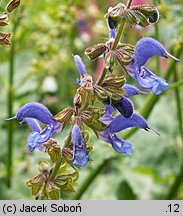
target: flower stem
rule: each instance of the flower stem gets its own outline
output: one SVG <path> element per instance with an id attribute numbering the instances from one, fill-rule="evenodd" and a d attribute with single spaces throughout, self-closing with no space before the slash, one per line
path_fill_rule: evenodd
<path id="1" fill-rule="evenodd" d="M 101 73 L 101 75 L 97 81 L 96 83 L 99 85 L 102 83 L 107 73 L 107 70 L 104 64 L 104 67 Z"/>
<path id="2" fill-rule="evenodd" d="M 19 18 L 15 19 L 15 22 L 13 26 L 12 33 L 13 36 L 11 42 L 10 56 L 9 60 L 9 64 L 8 81 L 9 85 L 7 97 L 7 109 L 8 111 L 7 116 L 11 117 L 12 115 L 13 117 L 13 110 L 14 92 L 14 86 L 13 88 L 14 82 L 14 77 L 15 69 L 14 71 L 15 57 L 15 37 L 17 29 L 19 22 Z M 8 146 L 7 153 L 7 173 L 6 182 L 8 187 L 11 187 L 12 170 L 12 166 L 13 148 L 13 136 L 14 132 L 13 121 L 8 121 L 7 124 L 7 144 L 8 142 L 7 148 Z"/>
<path id="3" fill-rule="evenodd" d="M 52 173 L 50 177 L 50 179 L 52 182 L 55 178 L 56 177 L 61 165 L 63 157 L 62 158 L 62 153 L 61 155 L 57 163 L 56 163 Z"/>
<path id="4" fill-rule="evenodd" d="M 93 181 L 100 172 L 101 174 L 102 169 L 109 164 L 108 163 L 108 162 L 114 159 L 117 159 L 117 157 L 114 158 L 114 157 L 106 159 L 94 170 L 93 169 L 93 173 L 92 171 L 90 175 L 88 175 L 88 176 L 83 183 L 77 192 L 72 198 L 72 200 L 78 200 L 82 197 L 83 193 L 87 190 L 88 187 Z"/>
<path id="5" fill-rule="evenodd" d="M 125 24 L 125 19 L 122 18 L 121 25 L 120 23 L 119 27 L 115 40 L 113 45 L 112 50 L 115 50 L 119 42 L 122 35 Z M 105 68 L 105 64 L 104 67 L 101 73 L 101 75 L 97 81 L 96 83 L 99 85 L 101 84 L 105 77 L 107 73 L 107 69 Z M 131 5 L 133 0 L 128 0 L 127 4 L 126 5 L 127 10 L 129 8 L 130 8 Z"/>
<path id="6" fill-rule="evenodd" d="M 173 199 L 176 195 L 179 188 L 182 182 L 183 176 L 183 159 L 181 165 L 179 172 L 170 188 L 166 196 L 165 195 L 165 199 L 169 200 Z M 182 126 L 183 118 L 182 114 L 181 105 L 180 92 L 178 87 L 176 86 L 174 90 L 175 91 L 175 95 L 177 111 L 177 118 L 179 126 L 180 134 L 182 141 L 182 145 L 183 143 L 183 124 Z M 174 69 L 174 81 L 177 82 L 178 82 L 178 79 L 176 67 Z M 182 153 L 181 157 L 182 159 L 183 151 Z"/>
<path id="7" fill-rule="evenodd" d="M 155 30 L 155 38 L 159 41 L 160 34 L 159 33 L 159 22 L 157 22 L 157 24 L 156 22 L 154 26 Z M 156 58 L 156 73 L 159 77 L 160 73 L 160 59 L 158 55 Z M 161 3 L 160 0 L 154 0 L 153 3 L 156 4 L 156 3 L 159 4 Z"/>
<path id="8" fill-rule="evenodd" d="M 52 173 L 50 177 L 50 180 L 53 181 L 57 175 L 58 172 L 62 163 L 63 159 L 62 153 L 61 155 L 57 163 L 56 163 Z M 65 148 L 68 147 L 71 141 L 71 134 L 72 130 L 70 130 L 64 142 L 64 146 Z"/>
<path id="9" fill-rule="evenodd" d="M 176 88 L 177 88 L 182 85 L 183 85 L 183 79 L 180 80 L 175 82 L 171 84 L 169 88 L 166 90 L 170 90 Z"/>
<path id="10" fill-rule="evenodd" d="M 180 91 L 178 87 L 177 87 L 174 89 L 176 102 L 177 112 L 177 119 L 179 124 L 179 128 L 182 141 L 182 145 L 183 143 L 183 119 L 181 106 L 181 102 Z M 175 66 L 174 73 L 174 82 L 178 82 L 178 79 L 179 81 L 177 74 L 177 70 Z"/>
<path id="11" fill-rule="evenodd" d="M 176 178 L 175 179 L 174 183 L 172 185 L 169 190 L 167 194 L 164 198 L 164 200 L 170 200 L 174 198 L 177 193 L 178 190 L 180 185 L 181 185 L 183 178 L 183 163 L 180 168 L 180 170 Z"/>
<path id="12" fill-rule="evenodd" d="M 113 45 L 112 50 L 115 50 L 116 49 L 122 35 L 124 28 L 125 24 L 125 20 L 123 17 L 117 33 L 115 40 Z M 126 5 L 126 9 L 129 9 L 131 5 L 133 0 L 128 0 L 128 1 Z"/>

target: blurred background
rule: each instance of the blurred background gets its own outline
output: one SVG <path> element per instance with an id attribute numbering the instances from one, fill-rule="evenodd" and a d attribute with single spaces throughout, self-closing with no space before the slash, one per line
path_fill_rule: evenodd
<path id="1" fill-rule="evenodd" d="M 42 103 L 48 107 L 53 115 L 68 106 L 73 106 L 73 97 L 78 87 L 76 80 L 79 76 L 71 54 L 79 54 L 85 64 L 89 74 L 96 78 L 100 70 L 100 60 L 90 62 L 84 54 L 85 49 L 94 44 L 107 41 L 108 37 L 108 30 L 104 16 L 110 6 L 114 6 L 121 1 L 113 0 L 89 0 L 85 1 L 77 0 L 43 0 L 41 1 L 25 1 L 10 15 L 10 25 L 1 29 L 1 31 L 11 32 L 12 36 L 11 40 L 12 44 L 10 47 L 0 47 L 0 152 L 0 199 L 33 199 L 30 190 L 26 186 L 25 182 L 37 174 L 37 162 L 41 159 L 49 160 L 48 155 L 37 150 L 30 154 L 26 147 L 26 139 L 30 130 L 26 125 L 22 127 L 14 120 L 10 124 L 4 121 L 5 118 L 13 116 L 19 108 L 27 102 L 34 101 Z M 183 110 L 183 62 L 177 63 L 170 59 L 162 59 L 153 57 L 147 66 L 162 77 L 166 77 L 170 85 L 169 89 L 159 96 L 149 95 L 142 95 L 132 98 L 136 111 L 146 117 L 150 126 L 161 134 L 160 136 L 140 130 L 119 134 L 133 144 L 134 152 L 133 156 L 123 156 L 114 151 L 109 144 L 97 139 L 91 130 L 91 143 L 95 144 L 91 156 L 93 161 L 86 167 L 81 168 L 78 187 L 76 187 L 76 194 L 62 194 L 63 199 L 127 200 L 134 199 L 183 199 L 183 124 L 182 120 Z M 170 52 L 178 58 L 183 59 L 183 5 L 182 0 L 154 0 L 154 2 L 146 0 L 134 0 L 133 4 L 156 3 L 160 13 L 160 19 L 158 23 L 146 28 L 132 27 L 126 25 L 122 41 L 135 45 L 140 38 L 148 36 L 158 39 L 166 48 Z M 54 137 L 59 140 L 62 146 L 67 129 Z M 8 1 L 1 1 L 0 9 L 2 13 Z M 133 80 L 128 77 L 126 82 L 135 84 Z M 120 74 L 120 68 L 116 68 L 116 73 Z"/>

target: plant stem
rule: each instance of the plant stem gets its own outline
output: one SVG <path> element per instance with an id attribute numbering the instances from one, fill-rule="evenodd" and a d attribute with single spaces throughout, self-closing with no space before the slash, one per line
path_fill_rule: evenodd
<path id="1" fill-rule="evenodd" d="M 107 70 L 104 64 L 104 67 L 99 78 L 96 83 L 99 85 L 102 83 L 107 73 Z"/>
<path id="2" fill-rule="evenodd" d="M 123 17 L 117 33 L 115 40 L 113 45 L 112 50 L 115 50 L 116 49 L 121 37 L 121 35 L 122 35 L 125 24 L 125 20 Z"/>
<path id="3" fill-rule="evenodd" d="M 117 33 L 115 40 L 113 45 L 112 50 L 115 50 L 116 49 L 119 42 L 124 29 L 125 24 L 125 20 L 123 17 Z M 126 5 L 126 9 L 129 9 L 131 5 L 133 0 L 128 0 L 127 4 Z"/>
<path id="4" fill-rule="evenodd" d="M 77 192 L 72 198 L 72 200 L 78 200 L 82 197 L 83 193 L 87 190 L 88 187 L 93 181 L 102 170 L 108 163 L 110 161 L 114 159 L 117 159 L 117 156 L 116 158 L 112 157 L 114 158 L 109 158 L 105 160 L 93 171 L 92 171 L 90 175 L 88 175 L 88 176 L 82 184 L 78 191 Z"/>
<path id="5" fill-rule="evenodd" d="M 176 88 L 177 88 L 182 85 L 183 85 L 183 79 L 180 80 L 171 84 L 170 87 L 166 90 L 170 90 Z"/>
<path id="6" fill-rule="evenodd" d="M 125 19 L 122 18 L 121 25 L 120 23 L 119 27 L 115 40 L 113 45 L 112 50 L 115 50 L 116 49 L 122 35 L 125 24 Z M 101 73 L 101 75 L 97 81 L 96 83 L 99 85 L 101 84 L 105 77 L 107 73 L 107 69 L 105 68 L 105 64 L 104 67 Z M 126 5 L 127 10 L 129 7 L 130 9 L 131 4 L 133 0 L 128 0 L 127 4 Z"/>
<path id="7" fill-rule="evenodd" d="M 156 58 L 156 73 L 159 77 L 160 73 L 160 59 L 158 55 Z M 155 37 L 158 41 L 159 39 L 159 27 L 157 22 L 155 25 Z"/>
<path id="8" fill-rule="evenodd" d="M 57 163 L 56 163 L 52 173 L 50 177 L 50 180 L 53 181 L 57 175 L 57 174 L 59 170 L 63 159 L 62 154 L 61 155 Z"/>
<path id="9" fill-rule="evenodd" d="M 179 123 L 179 128 L 182 141 L 182 145 L 183 143 L 183 127 L 182 122 L 183 124 L 183 119 L 181 105 L 180 92 L 178 87 L 177 87 L 174 89 L 175 93 L 176 104 L 177 110 L 177 119 Z M 178 80 L 177 71 L 175 66 L 174 73 L 174 82 L 177 82 Z"/>
<path id="10" fill-rule="evenodd" d="M 7 102 L 7 106 L 8 114 L 7 112 L 8 117 L 14 116 L 13 115 L 13 110 L 14 92 L 14 86 L 13 88 L 14 82 L 14 73 L 15 55 L 15 37 L 17 29 L 19 22 L 20 21 L 16 19 L 14 25 L 13 24 L 12 34 L 13 36 L 11 41 L 11 45 L 9 63 L 8 82 L 8 89 Z M 14 132 L 13 121 L 8 121 L 7 124 L 7 140 L 8 144 L 7 159 L 7 173 L 6 182 L 8 187 L 11 187 L 12 168 L 13 147 L 13 134 Z"/>
<path id="11" fill-rule="evenodd" d="M 86 191 L 91 184 L 99 174 L 103 167 L 105 167 L 105 162 L 102 163 L 102 164 L 97 167 L 96 168 L 95 174 L 92 173 L 88 175 L 88 176 L 84 181 L 82 184 L 81 188 L 79 188 L 78 192 L 74 195 L 73 199 L 77 199 L 81 198 L 82 194 Z M 145 102 L 142 109 L 141 108 L 140 112 L 145 118 L 148 118 L 155 105 L 160 98 L 161 95 L 157 96 L 153 94 L 148 97 Z M 174 61 L 172 61 L 167 70 L 167 72 L 164 77 L 165 79 L 169 80 L 171 73 L 175 66 L 176 62 Z M 132 129 L 122 137 L 125 138 L 123 139 L 128 138 L 133 135 L 136 131 L 138 129 Z M 175 54 L 176 57 L 179 58 L 183 50 L 181 45 L 181 47 L 179 49 Z M 107 159 L 109 162 L 112 158 L 112 157 Z"/>
<path id="12" fill-rule="evenodd" d="M 61 155 L 57 163 L 56 163 L 50 178 L 51 181 L 53 181 L 57 175 L 58 172 L 62 163 L 63 158 L 62 155 L 61 153 Z M 68 147 L 71 141 L 71 134 L 72 130 L 70 130 L 64 142 L 64 146 L 65 148 Z"/>
<path id="13" fill-rule="evenodd" d="M 160 59 L 158 55 L 156 58 L 156 73 L 159 77 L 160 73 Z M 155 26 L 155 37 L 158 41 L 159 39 L 159 35 L 160 37 L 159 30 L 159 23 L 157 23 L 159 22 L 155 23 L 154 28 Z M 154 0 L 153 2 L 156 6 L 156 1 L 159 5 L 160 4 L 160 0 Z"/>
<path id="14" fill-rule="evenodd" d="M 165 199 L 170 200 L 174 198 L 177 193 L 178 190 L 180 185 L 181 185 L 183 178 L 183 159 L 181 162 L 181 165 L 179 173 L 175 179 L 173 184 L 171 186 L 166 196 L 165 195 Z M 175 95 L 177 111 L 177 118 L 179 126 L 180 135 L 182 140 L 182 145 L 183 143 L 183 124 L 182 126 L 183 118 L 181 108 L 180 92 L 178 87 L 177 87 L 173 90 L 175 91 Z M 177 71 L 175 66 L 174 71 L 174 81 L 177 82 L 178 80 Z"/>
<path id="15" fill-rule="evenodd" d="M 170 200 L 174 198 L 177 193 L 178 190 L 180 185 L 181 185 L 183 178 L 183 163 L 180 168 L 180 169 L 179 173 L 175 179 L 174 183 L 173 183 L 168 192 L 166 196 L 165 194 L 164 200 Z"/>

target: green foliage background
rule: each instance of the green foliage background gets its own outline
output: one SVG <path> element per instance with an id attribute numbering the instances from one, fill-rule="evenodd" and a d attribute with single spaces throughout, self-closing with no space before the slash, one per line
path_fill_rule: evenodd
<path id="1" fill-rule="evenodd" d="M 84 50 L 89 46 L 107 40 L 108 32 L 104 16 L 109 6 L 113 6 L 121 1 L 95 1 L 89 0 L 85 1 L 75 0 L 44 0 L 40 1 L 23 1 L 19 8 L 11 14 L 9 26 L 2 29 L 11 32 L 15 42 L 15 54 L 11 56 L 11 47 L 0 47 L 0 140 L 0 199 L 32 199 L 32 195 L 24 182 L 37 174 L 37 162 L 41 159 L 50 159 L 44 153 L 37 151 L 29 153 L 26 148 L 26 138 L 30 130 L 27 126 L 21 127 L 17 122 L 13 122 L 13 174 L 11 187 L 6 187 L 7 146 L 7 123 L 3 120 L 8 117 L 7 110 L 8 77 L 11 59 L 14 58 L 14 83 L 13 94 L 14 98 L 13 107 L 14 114 L 25 102 L 36 101 L 44 104 L 55 114 L 67 106 L 72 106 L 72 100 L 78 86 L 75 82 L 79 75 L 73 61 L 72 54 L 79 54 L 82 58 L 89 73 L 95 76 L 97 68 L 97 62 L 90 62 L 84 54 Z M 66 199 L 128 199 L 183 199 L 183 164 L 182 160 L 183 154 L 183 132 L 181 132 L 181 120 L 183 101 L 182 86 L 183 75 L 182 71 L 183 65 L 181 61 L 173 67 L 169 81 L 170 89 L 165 92 L 154 107 L 148 120 L 150 126 L 159 132 L 161 136 L 139 130 L 132 136 L 127 139 L 134 144 L 134 154 L 128 158 L 117 153 L 105 142 L 98 140 L 91 131 L 91 142 L 95 145 L 91 156 L 93 160 L 89 166 L 80 169 L 79 185 L 76 189 L 76 194 L 62 195 Z M 171 53 L 175 54 L 183 48 L 183 6 L 180 0 L 155 1 L 160 12 L 160 22 L 145 29 L 136 29 L 126 26 L 122 41 L 135 44 L 137 40 L 145 36 L 151 36 L 158 39 Z M 164 75 L 172 60 L 160 61 L 160 72 L 158 67 L 159 61 L 154 57 L 147 65 L 155 72 Z M 142 95 L 132 99 L 135 106 L 135 110 L 139 111 L 144 105 L 146 98 L 151 96 Z M 67 131 L 66 130 L 55 137 L 62 143 Z M 8 1 L 1 1 L 1 12 Z M 120 68 L 116 68 L 116 73 L 120 74 Z M 17 28 L 15 33 L 13 28 L 17 23 Z M 134 83 L 132 79 L 128 78 L 128 82 Z M 122 138 L 125 133 L 121 132 Z M 175 89 L 177 82 L 179 83 Z"/>

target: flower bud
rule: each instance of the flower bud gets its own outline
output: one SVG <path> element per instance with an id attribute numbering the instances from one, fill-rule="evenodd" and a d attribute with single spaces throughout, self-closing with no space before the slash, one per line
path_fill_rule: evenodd
<path id="1" fill-rule="evenodd" d="M 73 156 L 72 152 L 70 148 L 62 148 L 62 153 L 64 157 L 66 160 L 67 161 L 70 163 L 72 163 L 72 160 Z"/>
<path id="2" fill-rule="evenodd" d="M 0 32 L 0 45 L 4 46 L 9 45 L 11 45 L 11 43 L 9 39 L 11 36 L 11 34 L 9 33 L 4 33 Z"/>
<path id="3" fill-rule="evenodd" d="M 85 54 L 87 55 L 90 60 L 93 60 L 97 58 L 103 54 L 107 49 L 106 45 L 104 44 L 96 44 L 98 45 L 94 45 L 90 47 L 85 50 Z"/>
<path id="4" fill-rule="evenodd" d="M 0 15 L 0 26 L 4 26 L 9 24 L 8 19 L 8 14 L 6 13 L 4 13 Z"/>
<path id="5" fill-rule="evenodd" d="M 52 139 L 51 139 L 49 140 L 45 143 L 44 144 L 45 148 L 46 146 L 46 151 L 47 151 L 49 155 L 51 160 L 53 163 L 58 161 L 61 155 L 61 151 L 60 146 L 56 143 L 58 142 Z"/>
<path id="6" fill-rule="evenodd" d="M 125 77 L 123 76 L 117 76 L 112 74 L 112 75 L 107 76 L 102 83 L 102 87 L 108 90 L 112 89 L 116 89 L 116 90 L 120 89 L 121 91 L 121 87 L 124 85 L 125 81 Z"/>
<path id="7" fill-rule="evenodd" d="M 120 64 L 120 65 L 124 66 L 122 65 L 127 65 L 132 61 L 134 53 L 134 46 L 129 44 L 120 44 L 114 52 L 117 59 Z"/>
<path id="8" fill-rule="evenodd" d="M 124 4 L 119 3 L 118 5 L 112 8 L 109 8 L 109 10 L 107 14 L 106 13 L 105 17 L 108 18 L 108 24 L 111 29 L 113 29 L 117 27 L 117 26 L 120 22 L 124 12 L 125 6 Z"/>
<path id="9" fill-rule="evenodd" d="M 69 107 L 65 109 L 60 112 L 54 116 L 54 119 L 59 122 L 64 122 L 64 127 L 66 125 L 74 113 L 74 109 Z"/>
<path id="10" fill-rule="evenodd" d="M 134 10 L 135 10 L 139 11 L 149 19 L 147 20 L 151 23 L 157 22 L 159 18 L 159 13 L 157 8 L 153 5 L 148 4 L 145 4 L 141 5 L 137 5 L 133 6 L 129 9 Z"/>
<path id="11" fill-rule="evenodd" d="M 81 102 L 80 106 L 80 110 L 84 110 L 85 109 L 91 104 L 92 100 L 92 93 L 91 89 L 87 89 L 83 87 L 81 87 L 76 91 L 79 93 L 81 101 L 79 102 Z"/>
<path id="12" fill-rule="evenodd" d="M 112 51 L 110 51 L 106 53 L 105 54 L 105 68 L 111 72 L 112 72 L 115 65 L 117 65 L 117 61 L 114 51 L 110 50 Z"/>
<path id="13" fill-rule="evenodd" d="M 20 2 L 20 0 L 13 0 L 10 2 L 9 3 L 7 6 L 7 11 L 10 13 L 19 6 Z"/>
<path id="14" fill-rule="evenodd" d="M 137 24 L 144 27 L 149 25 L 150 23 L 154 23 L 158 21 L 159 17 L 159 13 L 157 9 L 154 5 L 146 4 L 142 4 L 144 5 L 136 5 L 129 8 L 131 9 L 125 9 L 124 13 L 124 17 L 126 21 L 127 22 L 131 25 L 137 25 Z"/>
<path id="15" fill-rule="evenodd" d="M 76 107 L 80 108 L 81 106 L 81 95 L 80 94 L 76 94 L 74 98 L 74 103 L 75 107 Z"/>
<path id="16" fill-rule="evenodd" d="M 89 127 L 95 131 L 102 131 L 106 128 L 106 124 L 105 124 L 99 120 L 100 116 L 98 114 L 91 111 L 92 112 L 86 111 L 82 113 L 82 119 L 85 124 Z"/>
<path id="17" fill-rule="evenodd" d="M 49 164 L 45 161 L 41 160 L 43 161 L 39 161 L 38 164 L 38 168 L 41 174 L 44 174 L 42 175 L 48 176 L 49 172 L 50 172 L 50 168 Z"/>
<path id="18" fill-rule="evenodd" d="M 98 100 L 102 101 L 106 101 L 107 100 L 109 96 L 107 91 L 103 88 L 101 86 L 95 85 L 94 84 L 93 89 L 94 95 L 96 96 Z"/>

